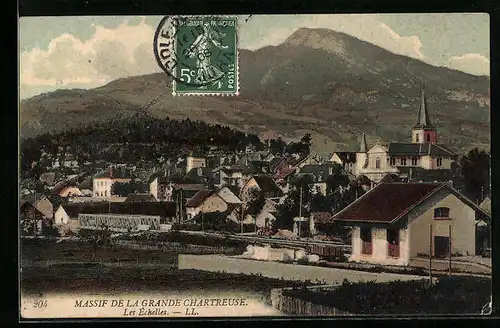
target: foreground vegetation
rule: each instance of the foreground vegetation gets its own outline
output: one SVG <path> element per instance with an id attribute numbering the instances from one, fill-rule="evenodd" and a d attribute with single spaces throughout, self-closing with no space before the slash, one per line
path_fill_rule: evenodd
<path id="1" fill-rule="evenodd" d="M 430 285 L 427 280 L 405 281 L 396 281 L 388 283 L 377 283 L 373 282 L 361 283 L 352 283 L 345 281 L 338 289 L 314 291 L 303 288 L 294 289 L 284 292 L 283 295 L 296 298 L 316 304 L 330 306 L 354 314 L 370 314 L 374 315 L 385 314 L 479 314 L 483 306 L 490 301 L 491 293 L 491 279 L 471 277 L 441 277 L 436 284 Z"/>

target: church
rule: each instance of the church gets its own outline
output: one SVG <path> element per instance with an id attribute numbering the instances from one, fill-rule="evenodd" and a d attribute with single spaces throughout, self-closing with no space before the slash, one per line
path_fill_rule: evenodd
<path id="1" fill-rule="evenodd" d="M 329 161 L 341 164 L 350 173 L 357 177 L 364 176 L 371 180 L 374 185 L 389 177 L 395 182 L 421 182 L 448 181 L 451 177 L 451 165 L 457 155 L 438 142 L 438 134 L 435 126 L 430 122 L 424 88 L 422 90 L 417 122 L 411 130 L 412 142 L 390 142 L 386 144 L 376 144 L 370 148 L 367 143 L 365 133 L 362 137 L 359 151 L 349 153 L 351 160 L 346 162 L 346 153 L 334 153 Z"/>

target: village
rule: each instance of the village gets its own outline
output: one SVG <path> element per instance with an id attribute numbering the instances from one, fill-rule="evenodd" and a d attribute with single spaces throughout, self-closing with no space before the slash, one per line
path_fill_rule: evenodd
<path id="1" fill-rule="evenodd" d="M 306 280 L 341 280 L 356 275 L 356 269 L 368 275 L 379 271 L 378 280 L 395 281 L 388 273 L 398 274 L 403 281 L 405 274 L 428 276 L 469 274 L 483 277 L 491 275 L 490 240 L 491 215 L 489 194 L 485 191 L 480 200 L 471 200 L 453 184 L 453 165 L 460 157 L 438 141 L 438 131 L 432 122 L 424 90 L 422 90 L 420 107 L 415 109 L 416 124 L 408 127 L 408 139 L 396 142 L 369 144 L 365 134 L 359 135 L 359 149 L 333 151 L 327 156 L 320 156 L 308 150 L 291 153 L 273 151 L 270 146 L 263 150 L 248 149 L 238 153 L 222 153 L 215 149 L 203 154 L 193 152 L 177 158 L 167 158 L 161 165 L 109 163 L 105 161 L 79 162 L 69 149 L 60 148 L 56 159 L 44 152 L 39 160 L 47 164 L 37 181 L 21 180 L 20 199 L 20 230 L 23 239 L 76 239 L 94 235 L 94 240 L 109 239 L 120 245 L 148 239 L 150 249 L 161 249 L 161 244 L 174 234 L 184 236 L 176 242 L 213 247 L 213 243 L 238 245 L 239 253 L 230 255 L 214 251 L 178 255 L 177 268 L 265 275 L 270 278 L 294 280 L 292 272 Z M 304 271 L 294 268 L 251 265 L 255 262 L 313 266 L 322 271 Z M 332 274 L 325 270 L 346 270 Z M 98 261 L 95 253 L 88 262 Z M 71 253 L 63 260 L 71 261 Z M 42 261 L 53 259 L 37 257 Z"/>

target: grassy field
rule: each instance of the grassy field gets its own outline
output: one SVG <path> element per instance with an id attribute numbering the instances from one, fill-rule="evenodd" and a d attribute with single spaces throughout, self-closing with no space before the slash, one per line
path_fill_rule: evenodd
<path id="1" fill-rule="evenodd" d="M 148 250 L 138 250 L 115 247 L 104 247 L 94 248 L 90 245 L 83 242 L 73 241 L 65 241 L 58 243 L 46 240 L 23 240 L 21 244 L 21 261 L 61 261 L 76 262 L 81 261 L 112 262 L 136 260 L 139 259 L 140 262 L 156 262 L 166 264 L 175 264 L 177 260 L 177 252 L 171 252 Z"/>
<path id="2" fill-rule="evenodd" d="M 75 241 L 56 243 L 54 241 L 38 240 L 23 241 L 21 248 L 21 258 L 25 263 L 21 272 L 21 289 L 26 295 L 64 292 L 104 293 L 102 294 L 141 292 L 198 292 L 202 291 L 231 292 L 248 292 L 257 293 L 267 297 L 271 288 L 301 286 L 305 284 L 275 279 L 271 279 L 256 275 L 229 274 L 222 272 L 207 272 L 195 270 L 177 270 L 177 264 L 178 252 L 174 250 L 170 251 L 152 251 L 134 250 L 111 247 L 102 247 L 95 249 L 86 244 L 79 243 Z M 32 260 L 42 265 L 29 265 Z M 94 251 L 96 256 L 91 263 Z M 122 264 L 118 266 L 118 258 Z M 47 261 L 52 264 L 46 266 Z M 131 265 L 124 265 L 129 261 Z"/>

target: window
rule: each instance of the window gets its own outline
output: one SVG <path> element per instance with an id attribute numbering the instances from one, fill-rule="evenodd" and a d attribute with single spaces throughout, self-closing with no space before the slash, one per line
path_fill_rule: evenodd
<path id="1" fill-rule="evenodd" d="M 402 166 L 405 166 L 406 164 L 406 158 L 404 157 L 402 157 L 400 161 Z"/>
<path id="2" fill-rule="evenodd" d="M 418 132 L 415 136 L 416 141 L 418 144 L 419 140 L 419 136 Z"/>
<path id="3" fill-rule="evenodd" d="M 426 134 L 426 141 L 429 142 L 430 142 L 430 134 Z"/>
<path id="4" fill-rule="evenodd" d="M 364 254 L 372 254 L 372 236 L 371 229 L 369 228 L 361 228 L 360 233 L 361 234 L 362 246 L 361 253 Z"/>
<path id="5" fill-rule="evenodd" d="M 416 166 L 418 161 L 418 158 L 416 157 L 412 157 L 412 166 Z"/>
<path id="6" fill-rule="evenodd" d="M 442 158 L 440 157 L 439 156 L 436 160 L 437 167 L 441 167 L 442 165 Z"/>
<path id="7" fill-rule="evenodd" d="M 378 156 L 376 159 L 375 165 L 376 169 L 380 169 L 380 159 Z"/>
<path id="8" fill-rule="evenodd" d="M 391 257 L 399 257 L 399 241 L 400 243 L 399 236 L 399 229 L 395 228 L 389 228 L 391 229 L 387 229 L 387 235 L 388 251 L 388 255 Z"/>
<path id="9" fill-rule="evenodd" d="M 449 213 L 450 209 L 446 207 L 441 207 L 434 209 L 434 218 L 437 219 L 449 219 Z"/>
<path id="10" fill-rule="evenodd" d="M 390 160 L 390 164 L 391 166 L 395 166 L 396 164 L 396 159 L 393 157 L 391 157 Z"/>

